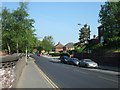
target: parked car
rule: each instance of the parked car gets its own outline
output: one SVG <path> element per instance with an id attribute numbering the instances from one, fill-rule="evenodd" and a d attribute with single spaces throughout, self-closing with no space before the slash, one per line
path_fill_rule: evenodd
<path id="1" fill-rule="evenodd" d="M 62 56 L 60 57 L 61 63 L 67 63 L 69 59 L 69 57 L 67 56 Z"/>
<path id="2" fill-rule="evenodd" d="M 90 67 L 98 67 L 98 64 L 90 59 L 83 59 L 81 60 L 80 61 L 79 66 Z"/>
<path id="3" fill-rule="evenodd" d="M 80 60 L 76 58 L 70 58 L 67 63 L 70 64 L 74 65 L 79 66 Z"/>

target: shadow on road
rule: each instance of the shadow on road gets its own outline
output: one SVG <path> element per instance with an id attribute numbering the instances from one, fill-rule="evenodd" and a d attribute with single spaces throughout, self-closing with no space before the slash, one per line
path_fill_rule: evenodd
<path id="1" fill-rule="evenodd" d="M 50 62 L 54 63 L 58 63 L 63 64 L 59 61 L 55 61 L 51 60 Z"/>

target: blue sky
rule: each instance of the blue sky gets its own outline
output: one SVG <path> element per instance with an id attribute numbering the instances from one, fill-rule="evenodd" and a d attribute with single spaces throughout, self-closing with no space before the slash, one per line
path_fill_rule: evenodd
<path id="1" fill-rule="evenodd" d="M 101 5 L 105 3 L 103 2 L 67 2 L 30 2 L 28 5 L 28 13 L 30 14 L 30 18 L 34 19 L 35 20 L 35 24 L 34 24 L 36 31 L 37 37 L 42 38 L 49 35 L 53 36 L 55 44 L 59 42 L 60 42 L 64 45 L 69 42 L 78 42 L 79 35 L 79 31 L 80 27 L 82 27 L 83 24 L 86 24 L 90 25 L 91 29 L 91 39 L 95 33 L 95 35 L 98 35 L 97 27 L 101 24 L 98 23 L 99 15 L 98 15 L 101 8 Z M 3 7 L 7 7 L 8 9 L 12 10 L 16 9 L 19 5 L 18 2 L 12 2 L 10 3 L 6 2 L 2 4 Z M 78 23 L 82 24 L 81 26 L 78 26 Z"/>

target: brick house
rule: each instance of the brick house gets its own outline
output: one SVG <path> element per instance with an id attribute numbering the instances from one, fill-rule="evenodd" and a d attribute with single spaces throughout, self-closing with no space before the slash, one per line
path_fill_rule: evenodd
<path id="1" fill-rule="evenodd" d="M 58 44 L 55 45 L 54 50 L 54 51 L 58 53 L 58 52 L 62 52 L 63 51 L 63 47 L 64 47 L 59 41 Z"/>

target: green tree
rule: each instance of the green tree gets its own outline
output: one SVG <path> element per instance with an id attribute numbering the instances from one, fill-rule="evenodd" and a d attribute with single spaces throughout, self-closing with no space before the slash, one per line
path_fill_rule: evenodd
<path id="1" fill-rule="evenodd" d="M 13 28 L 14 32 L 14 36 L 15 36 L 14 40 L 16 43 L 17 54 L 19 52 L 18 49 L 19 48 L 20 50 L 19 46 L 23 45 L 27 47 L 24 48 L 28 48 L 30 45 L 30 43 L 29 42 L 33 39 L 31 39 L 33 35 L 32 35 L 34 31 L 32 28 L 33 28 L 33 25 L 32 25 L 34 22 L 34 20 L 29 18 L 28 19 L 29 15 L 27 12 L 27 4 L 25 3 L 20 3 L 20 7 L 16 10 L 15 9 L 13 13 L 12 13 L 14 21 L 13 24 L 14 22 Z"/>
<path id="2" fill-rule="evenodd" d="M 3 49 L 9 48 L 8 49 L 9 53 L 11 49 L 14 53 L 16 49 L 17 51 L 16 50 L 17 54 L 20 50 L 20 52 L 24 52 L 26 48 L 27 49 L 30 51 L 31 51 L 31 50 L 36 43 L 37 38 L 36 38 L 34 33 L 35 31 L 33 24 L 34 24 L 34 20 L 29 18 L 29 14 L 27 12 L 27 5 L 28 4 L 24 3 L 21 2 L 19 7 L 15 10 L 11 12 L 9 12 L 9 10 L 5 8 L 2 11 L 2 33 L 3 41 L 2 39 L 3 43 L 2 41 L 3 45 Z"/>
<path id="3" fill-rule="evenodd" d="M 11 53 L 11 46 L 13 42 L 13 41 L 12 38 L 13 40 L 13 36 L 12 33 L 13 35 L 12 28 L 13 24 L 12 23 L 13 21 L 12 16 L 8 9 L 6 8 L 5 7 L 2 11 L 2 16 L 1 20 L 2 24 L 2 48 L 7 48 L 8 52 Z"/>
<path id="4" fill-rule="evenodd" d="M 79 35 L 80 44 L 83 45 L 85 45 L 90 38 L 90 25 L 89 27 L 86 23 L 83 28 L 82 26 L 82 28 L 78 31 L 80 32 Z"/>
<path id="5" fill-rule="evenodd" d="M 43 49 L 42 41 L 38 40 L 37 39 L 36 48 L 39 52 L 40 54 Z"/>
<path id="6" fill-rule="evenodd" d="M 51 36 L 45 36 L 42 41 L 42 45 L 43 49 L 49 53 L 49 51 L 51 51 L 54 45 L 53 37 Z"/>
<path id="7" fill-rule="evenodd" d="M 108 41 L 106 42 L 109 46 L 116 47 L 120 46 L 120 1 L 118 2 L 105 2 L 105 4 L 101 6 L 101 9 L 99 15 L 99 21 L 102 25 L 104 29 L 104 37 L 105 41 Z"/>

